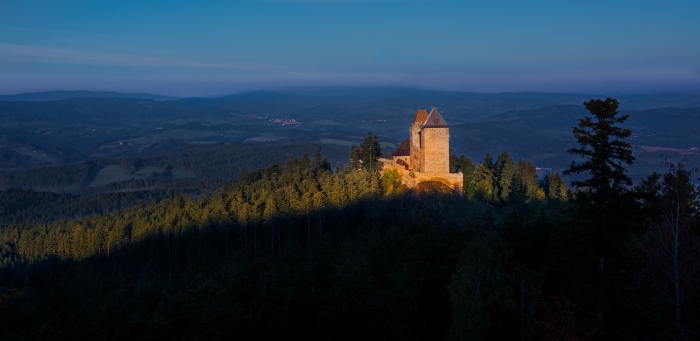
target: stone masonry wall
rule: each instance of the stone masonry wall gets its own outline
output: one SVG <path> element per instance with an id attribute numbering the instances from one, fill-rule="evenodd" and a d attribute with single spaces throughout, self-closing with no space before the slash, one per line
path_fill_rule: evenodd
<path id="1" fill-rule="evenodd" d="M 410 156 L 394 156 L 394 159 L 395 161 L 402 160 L 407 164 L 408 164 L 410 168 Z"/>
<path id="2" fill-rule="evenodd" d="M 414 123 L 410 125 L 410 160 L 409 162 L 410 168 L 416 171 L 422 171 L 423 161 L 423 155 L 422 151 L 420 147 L 420 133 L 421 129 L 419 123 Z"/>
<path id="3" fill-rule="evenodd" d="M 449 128 L 426 128 L 422 130 L 424 162 L 422 172 L 429 173 L 449 173 Z"/>

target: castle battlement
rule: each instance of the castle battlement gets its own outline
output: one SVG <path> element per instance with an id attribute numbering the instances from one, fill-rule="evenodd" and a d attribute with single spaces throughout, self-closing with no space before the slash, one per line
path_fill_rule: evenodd
<path id="1" fill-rule="evenodd" d="M 384 169 L 394 169 L 398 171 L 402 183 L 412 188 L 425 181 L 438 181 L 462 193 L 463 181 L 463 173 L 449 173 L 449 126 L 437 109 L 433 108 L 429 113 L 425 110 L 418 110 L 414 116 L 413 122 L 409 126 L 409 138 L 402 141 L 397 150 L 392 153 L 393 159 L 380 158 L 379 161 L 384 164 Z"/>

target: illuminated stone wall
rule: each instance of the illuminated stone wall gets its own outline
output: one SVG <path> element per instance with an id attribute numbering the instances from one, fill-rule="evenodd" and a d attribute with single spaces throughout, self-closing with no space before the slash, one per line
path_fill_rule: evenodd
<path id="1" fill-rule="evenodd" d="M 423 150 L 423 155 L 424 163 L 421 172 L 430 173 L 449 173 L 449 128 L 422 128 Z"/>

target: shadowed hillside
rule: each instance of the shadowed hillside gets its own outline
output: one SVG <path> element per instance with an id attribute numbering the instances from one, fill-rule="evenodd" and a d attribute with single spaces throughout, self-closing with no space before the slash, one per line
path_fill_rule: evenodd
<path id="1" fill-rule="evenodd" d="M 495 162 L 487 159 L 477 165 L 463 156 L 451 158 L 451 168 L 469 172 L 465 195 L 444 194 L 427 184 L 423 190 L 409 191 L 375 172 L 345 168 L 331 173 L 327 159 L 303 157 L 242 174 L 235 182 L 222 185 L 219 189 L 190 195 L 165 195 L 147 203 L 139 192 L 121 199 L 138 205 L 76 219 L 23 223 L 0 227 L 0 327 L 11 338 L 43 338 L 58 335 L 68 339 L 123 338 L 171 339 L 175 338 L 328 339 L 535 339 L 570 331 L 574 336 L 613 339 L 628 337 L 664 337 L 671 326 L 664 275 L 648 271 L 656 254 L 653 230 L 647 229 L 666 199 L 655 191 L 668 187 L 675 173 L 666 174 L 662 183 L 649 182 L 636 189 L 640 207 L 629 207 L 619 214 L 627 230 L 606 261 L 609 271 L 600 274 L 594 226 L 596 221 L 578 201 L 571 201 L 564 181 L 552 177 L 541 183 L 522 183 L 533 176 L 534 167 L 522 160 L 516 164 L 503 152 Z M 687 291 L 684 328 L 692 336 L 699 294 Z M 42 199 L 30 191 L 6 191 L 9 202 L 25 208 L 31 204 L 14 201 L 10 196 Z M 45 200 L 67 200 L 65 208 L 81 206 L 77 199 L 54 194 Z M 684 279 L 695 281 L 695 264 Z M 494 193 L 484 185 L 493 184 Z"/>

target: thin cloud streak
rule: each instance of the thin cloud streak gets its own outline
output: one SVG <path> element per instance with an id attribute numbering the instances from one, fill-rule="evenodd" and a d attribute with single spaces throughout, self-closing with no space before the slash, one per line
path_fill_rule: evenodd
<path id="1" fill-rule="evenodd" d="M 611 91 L 620 92 L 638 91 L 689 90 L 700 88 L 700 76 L 692 69 L 672 69 L 582 70 L 570 72 L 504 74 L 484 74 L 463 72 L 420 73 L 398 72 L 334 72 L 300 71 L 265 72 L 253 74 L 186 74 L 150 75 L 146 74 L 132 75 L 52 75 L 40 74 L 6 77 L 0 78 L 0 93 L 12 93 L 61 89 L 105 90 L 127 92 L 148 92 L 180 96 L 203 96 L 257 89 L 272 89 L 292 86 L 367 86 L 408 87 L 437 90 L 488 92 L 552 91 L 559 92 Z"/>
<path id="2" fill-rule="evenodd" d="M 87 64 L 111 66 L 138 66 L 161 67 L 200 68 L 239 70 L 274 69 L 280 69 L 278 67 L 270 65 L 254 64 L 229 64 L 194 62 L 166 58 L 139 56 L 135 55 L 107 53 L 32 45 L 26 45 L 6 44 L 0 43 L 0 60 L 21 61 L 27 61 L 43 63 L 78 64 Z"/>
<path id="3" fill-rule="evenodd" d="M 66 88 L 76 86 L 92 89 L 113 81 L 121 85 L 150 86 L 153 92 L 168 92 L 176 82 L 180 91 L 224 93 L 230 87 L 247 89 L 313 85 L 399 86 L 486 92 L 509 91 L 587 91 L 591 89 L 700 89 L 700 46 L 698 33 L 700 22 L 692 15 L 700 10 L 700 2 L 670 3 L 662 7 L 646 2 L 635 3 L 634 9 L 622 4 L 595 3 L 609 7 L 593 20 L 578 4 L 521 1 L 497 2 L 406 0 L 249 0 L 212 3 L 123 1 L 107 4 L 82 0 L 74 3 L 48 2 L 39 6 L 24 2 L 5 1 L 0 12 L 0 83 L 6 90 L 13 81 L 17 86 L 13 92 L 40 87 Z"/>

